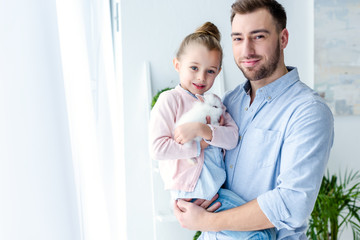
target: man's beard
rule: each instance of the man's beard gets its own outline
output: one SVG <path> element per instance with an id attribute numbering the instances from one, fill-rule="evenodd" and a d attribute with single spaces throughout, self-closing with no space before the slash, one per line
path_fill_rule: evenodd
<path id="1" fill-rule="evenodd" d="M 256 71 L 251 68 L 245 68 L 243 67 L 239 64 L 237 64 L 240 69 L 248 80 L 253 81 L 260 80 L 268 77 L 272 75 L 275 71 L 278 65 L 280 58 L 280 43 L 278 42 L 277 46 L 269 61 L 262 66 L 260 66 L 260 69 Z M 259 56 L 254 56 L 252 57 L 256 58 Z"/>

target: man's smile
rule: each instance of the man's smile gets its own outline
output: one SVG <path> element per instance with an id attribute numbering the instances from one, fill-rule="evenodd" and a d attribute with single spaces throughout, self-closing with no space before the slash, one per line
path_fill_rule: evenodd
<path id="1" fill-rule="evenodd" d="M 247 68 L 251 68 L 257 65 L 257 63 L 261 60 L 259 59 L 244 59 L 246 60 L 242 60 L 241 62 L 243 66 Z"/>

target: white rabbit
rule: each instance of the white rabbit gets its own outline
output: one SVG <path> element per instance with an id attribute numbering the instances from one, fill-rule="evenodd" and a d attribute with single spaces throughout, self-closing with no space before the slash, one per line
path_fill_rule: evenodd
<path id="1" fill-rule="evenodd" d="M 221 100 L 218 96 L 212 93 L 205 93 L 203 96 L 199 95 L 195 96 L 199 99 L 189 111 L 182 115 L 180 119 L 176 122 L 176 126 L 182 125 L 182 124 L 190 122 L 200 122 L 206 124 L 207 122 L 206 118 L 208 115 L 211 119 L 211 125 L 219 125 L 219 121 L 223 111 Z M 196 137 L 194 140 L 200 141 L 202 137 Z M 191 146 L 192 140 L 184 145 Z"/>

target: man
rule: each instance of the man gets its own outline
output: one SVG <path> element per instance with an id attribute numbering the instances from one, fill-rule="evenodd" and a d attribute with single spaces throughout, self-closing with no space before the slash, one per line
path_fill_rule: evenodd
<path id="1" fill-rule="evenodd" d="M 216 203 L 205 211 L 211 202 L 206 201 L 197 205 L 193 203 L 180 200 L 174 205 L 174 212 L 182 226 L 190 229 L 204 231 L 200 239 L 229 239 L 217 231 L 225 230 L 250 231 L 276 227 L 277 239 L 306 239 L 307 219 L 313 208 L 327 163 L 333 140 L 333 116 L 324 101 L 312 90 L 300 81 L 296 67 L 286 67 L 284 60 L 284 50 L 287 45 L 289 36 L 286 26 L 286 13 L 282 6 L 274 0 L 238 0 L 233 4 L 231 17 L 233 50 L 235 62 L 248 80 L 226 95 L 224 101 L 228 111 L 238 125 L 240 138 L 236 148 L 226 152 L 225 162 L 227 174 L 225 186 L 247 201 L 245 205 L 225 211 L 216 213 L 211 212 L 220 205 Z"/>

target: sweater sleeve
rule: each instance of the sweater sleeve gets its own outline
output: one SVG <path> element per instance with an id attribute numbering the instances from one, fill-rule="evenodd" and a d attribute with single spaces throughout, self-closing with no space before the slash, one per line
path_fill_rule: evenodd
<path id="1" fill-rule="evenodd" d="M 223 106 L 224 110 L 224 115 L 223 113 L 225 125 L 223 126 L 219 126 L 209 125 L 210 129 L 211 127 L 213 137 L 211 141 L 206 141 L 211 145 L 215 146 L 229 150 L 235 148 L 238 142 L 238 128 L 236 124 L 230 115 L 226 110 L 225 106 Z"/>
<path id="2" fill-rule="evenodd" d="M 149 136 L 150 154 L 153 159 L 158 160 L 185 159 L 196 157 L 198 156 L 198 145 L 194 140 L 191 145 L 183 145 L 179 144 L 174 141 L 173 136 L 175 125 L 177 111 L 179 107 L 180 102 L 177 96 L 172 93 L 172 91 L 168 91 L 162 93 L 159 97 L 155 105 L 152 110 L 150 115 L 149 130 Z"/>

